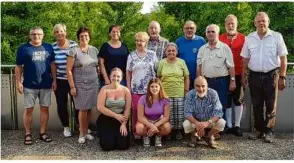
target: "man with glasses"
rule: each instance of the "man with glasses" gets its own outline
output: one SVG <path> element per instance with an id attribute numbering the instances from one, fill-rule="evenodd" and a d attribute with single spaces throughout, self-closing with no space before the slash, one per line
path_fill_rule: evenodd
<path id="1" fill-rule="evenodd" d="M 226 126 L 227 128 L 226 133 L 230 134 L 234 134 L 237 136 L 241 137 L 243 134 L 240 128 L 240 124 L 242 116 L 243 108 L 243 99 L 244 91 L 241 82 L 242 60 L 242 58 L 240 54 L 244 43 L 245 41 L 245 35 L 241 33 L 240 34 L 237 30 L 238 23 L 237 18 L 235 15 L 229 14 L 225 19 L 225 25 L 226 33 L 223 34 L 219 36 L 219 40 L 223 42 L 228 45 L 231 49 L 233 54 L 233 57 L 235 68 L 236 89 L 234 91 L 230 91 L 228 95 L 227 108 L 226 106 L 225 112 Z M 234 116 L 234 128 L 232 121 Z M 234 115 L 232 115 L 232 110 L 234 110 Z M 234 105 L 232 107 L 232 101 Z"/>
<path id="2" fill-rule="evenodd" d="M 39 136 L 40 140 L 47 142 L 51 142 L 52 140 L 46 133 L 47 124 L 49 117 L 49 112 L 48 110 L 51 103 L 51 87 L 54 91 L 56 88 L 56 68 L 54 62 L 54 54 L 52 46 L 49 44 L 42 42 L 44 35 L 43 30 L 39 27 L 34 27 L 30 29 L 29 37 L 31 41 L 24 44 L 19 47 L 17 52 L 16 61 L 15 73 L 16 79 L 16 86 L 17 90 L 20 94 L 24 93 L 24 109 L 23 118 L 25 130 L 25 136 L 24 145 L 30 145 L 33 143 L 31 131 L 31 127 L 33 115 L 33 111 L 36 99 L 38 96 L 40 107 L 40 131 Z M 23 72 L 23 81 L 22 83 L 21 76 Z"/>
<path id="3" fill-rule="evenodd" d="M 196 77 L 196 72 L 197 64 L 196 66 L 198 52 L 201 46 L 205 44 L 205 41 L 203 37 L 196 35 L 197 26 L 196 26 L 195 22 L 191 21 L 186 21 L 183 28 L 184 36 L 182 36 L 176 40 L 176 43 L 178 47 L 178 57 L 184 60 L 188 68 L 190 76 L 190 81 L 194 81 Z M 191 82 L 190 85 L 189 89 L 193 89 L 193 82 Z M 189 91 L 190 90 L 185 90 L 185 91 Z"/>
<path id="4" fill-rule="evenodd" d="M 219 97 L 223 108 L 223 113 L 227 105 L 228 90 L 232 91 L 236 88 L 235 79 L 235 74 L 233 56 L 231 50 L 229 46 L 219 40 L 219 26 L 215 25 L 216 24 L 212 24 L 206 27 L 206 36 L 209 42 L 200 48 L 198 57 L 197 62 L 198 67 L 197 70 L 197 76 L 201 75 L 206 78 L 208 83 L 208 87 L 209 87 L 217 91 Z"/>
<path id="5" fill-rule="evenodd" d="M 188 145 L 193 147 L 197 144 L 197 140 L 204 139 L 210 148 L 214 149 L 218 148 L 217 144 L 214 140 L 213 135 L 218 133 L 224 130 L 225 124 L 226 123 L 224 119 L 222 119 L 223 112 L 222 111 L 222 107 L 218 95 L 216 91 L 210 88 L 208 88 L 206 79 L 202 76 L 198 76 L 194 83 L 195 89 L 188 92 L 185 97 L 184 106 L 184 114 L 186 119 L 183 124 L 184 129 L 186 133 L 191 133 L 191 141 Z"/>

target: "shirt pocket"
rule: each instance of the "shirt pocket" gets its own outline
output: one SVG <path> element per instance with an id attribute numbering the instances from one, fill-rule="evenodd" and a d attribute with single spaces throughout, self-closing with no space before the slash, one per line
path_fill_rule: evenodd
<path id="1" fill-rule="evenodd" d="M 276 44 L 275 42 L 268 42 L 265 46 L 265 50 L 264 50 L 266 54 L 266 55 L 271 56 L 276 56 L 277 55 L 277 51 Z"/>
<path id="2" fill-rule="evenodd" d="M 216 55 L 215 53 L 215 57 L 213 61 L 213 66 L 219 68 L 223 67 L 225 58 L 221 53 L 217 53 Z"/>
<path id="3" fill-rule="evenodd" d="M 258 45 L 252 45 L 248 47 L 250 56 L 252 56 L 253 54 L 253 56 L 258 54 Z"/>

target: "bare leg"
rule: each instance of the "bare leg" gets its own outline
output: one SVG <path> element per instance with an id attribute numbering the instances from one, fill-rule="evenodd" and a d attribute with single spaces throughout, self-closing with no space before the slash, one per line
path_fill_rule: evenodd
<path id="1" fill-rule="evenodd" d="M 40 106 L 40 122 L 41 124 L 40 133 L 45 133 L 46 131 L 48 121 L 49 117 L 49 112 L 48 107 L 42 106 Z"/>
<path id="2" fill-rule="evenodd" d="M 33 116 L 32 117 L 33 111 L 33 107 L 31 108 L 26 108 L 23 114 L 23 120 L 25 129 L 25 133 L 26 135 L 31 133 L 31 127 Z"/>

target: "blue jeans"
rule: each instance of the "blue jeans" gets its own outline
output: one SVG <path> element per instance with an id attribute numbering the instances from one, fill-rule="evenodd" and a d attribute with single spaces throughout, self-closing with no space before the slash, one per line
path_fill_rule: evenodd
<path id="1" fill-rule="evenodd" d="M 206 78 L 208 83 L 208 87 L 213 89 L 217 91 L 220 101 L 223 107 L 224 116 L 222 117 L 225 117 L 225 110 L 227 107 L 227 103 L 229 88 L 229 76 L 223 76 L 225 77 L 211 78 Z"/>

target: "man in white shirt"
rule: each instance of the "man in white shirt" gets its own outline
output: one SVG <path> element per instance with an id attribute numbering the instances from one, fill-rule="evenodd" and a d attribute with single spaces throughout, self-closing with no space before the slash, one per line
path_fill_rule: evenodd
<path id="1" fill-rule="evenodd" d="M 266 12 L 258 12 L 255 18 L 254 23 L 257 31 L 248 35 L 242 50 L 241 55 L 243 57 L 242 80 L 243 86 L 246 86 L 248 82 L 253 106 L 255 126 L 257 133 L 250 135 L 248 139 L 264 138 L 265 142 L 272 143 L 273 128 L 275 124 L 275 120 L 278 88 L 281 92 L 285 87 L 287 63 L 287 56 L 288 52 L 282 36 L 280 33 L 273 31 L 268 28 L 270 21 Z M 247 81 L 246 71 L 248 66 L 249 70 L 249 76 Z M 266 113 L 264 118 L 264 116 L 264 102 L 266 107 Z"/>

